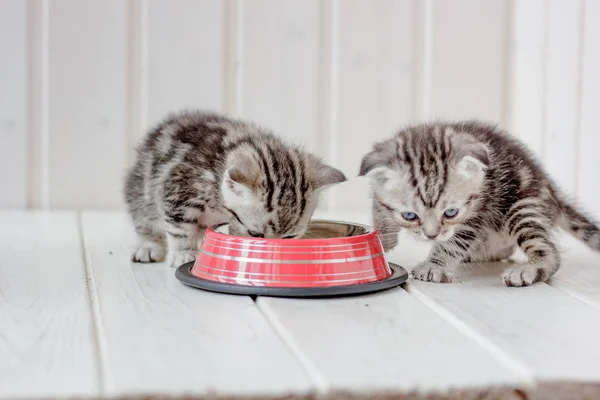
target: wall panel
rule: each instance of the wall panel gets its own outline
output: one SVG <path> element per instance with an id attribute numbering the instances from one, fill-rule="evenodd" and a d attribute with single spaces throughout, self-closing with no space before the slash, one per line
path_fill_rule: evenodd
<path id="1" fill-rule="evenodd" d="M 431 91 L 428 95 L 431 101 L 429 117 L 449 119 L 479 118 L 496 123 L 503 123 L 506 67 L 507 0 L 455 0 L 433 2 L 432 17 L 431 49 L 429 53 L 431 69 Z"/>
<path id="2" fill-rule="evenodd" d="M 574 194 L 575 189 L 578 140 L 579 134 L 579 107 L 581 54 L 582 0 L 550 0 L 548 5 L 547 52 L 545 78 L 544 127 L 544 144 L 542 148 L 543 160 L 550 173 L 560 186 L 569 193 Z"/>
<path id="3" fill-rule="evenodd" d="M 27 200 L 28 176 L 28 144 L 27 137 L 28 131 L 27 110 L 28 98 L 27 93 L 28 63 L 27 30 L 27 2 L 20 0 L 2 0 L 0 4 L 0 132 L 0 207 L 25 207 Z"/>
<path id="4" fill-rule="evenodd" d="M 359 0 L 344 0 L 339 3 L 338 63 L 336 101 L 336 113 L 331 117 L 336 119 L 335 143 L 331 143 L 334 166 L 339 168 L 353 181 L 331 189 L 334 209 L 370 209 L 365 179 L 357 179 L 361 159 L 371 148 L 373 142 L 389 137 L 400 127 L 411 119 L 412 107 L 411 103 L 413 66 L 413 40 L 419 21 L 414 20 L 415 2 L 411 0 L 380 0 L 367 2 Z"/>
<path id="5" fill-rule="evenodd" d="M 127 153 L 126 116 L 126 95 L 127 3 L 120 0 L 109 0 L 89 2 L 74 0 L 52 0 L 49 9 L 49 93 L 49 172 L 50 206 L 55 207 L 117 207 L 121 205 L 121 191 Z"/>
<path id="6" fill-rule="evenodd" d="M 319 0 L 253 0 L 245 3 L 242 16 L 243 44 L 243 57 L 241 115 L 271 128 L 280 135 L 313 151 L 319 152 L 319 82 L 320 61 L 319 56 Z"/>
<path id="7" fill-rule="evenodd" d="M 580 134 L 580 138 L 578 151 L 579 157 L 577 167 L 577 191 L 583 203 L 596 217 L 600 220 L 600 180 L 598 174 L 600 170 L 600 131 L 598 121 L 600 107 L 600 2 L 593 0 L 586 0 L 585 5 L 585 11 L 583 48 L 581 85 Z"/>
<path id="8" fill-rule="evenodd" d="M 177 0 L 171 1 L 149 0 L 148 7 L 147 37 L 148 99 L 148 124 L 153 124 L 170 112 L 184 108 L 200 108 L 221 111 L 223 107 L 223 99 L 224 60 L 223 51 L 224 39 L 223 15 L 224 2 L 213 0 Z"/>

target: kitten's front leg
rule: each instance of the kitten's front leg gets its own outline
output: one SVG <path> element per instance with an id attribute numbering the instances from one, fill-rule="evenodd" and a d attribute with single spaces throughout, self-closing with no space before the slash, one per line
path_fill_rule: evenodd
<path id="1" fill-rule="evenodd" d="M 545 212 L 537 202 L 521 201 L 513 206 L 507 215 L 507 226 L 509 233 L 528 258 L 528 263 L 517 265 L 506 270 L 502 277 L 506 286 L 528 286 L 537 282 L 545 282 L 556 272 L 560 264 L 560 255 L 551 238 L 552 221 L 549 217 L 549 212 Z"/>
<path id="2" fill-rule="evenodd" d="M 398 244 L 398 235 L 402 227 L 394 221 L 390 211 L 386 210 L 377 200 L 373 200 L 372 213 L 374 226 L 378 234 L 384 250 L 386 252 L 391 250 Z"/>
<path id="3" fill-rule="evenodd" d="M 195 260 L 197 255 L 197 242 L 199 231 L 197 224 L 181 222 L 183 223 L 166 222 L 167 243 L 168 251 L 167 262 L 170 267 L 176 268 L 184 264 Z"/>
<path id="4" fill-rule="evenodd" d="M 447 241 L 435 244 L 426 260 L 413 269 L 411 273 L 414 278 L 419 280 L 440 283 L 451 283 L 455 281 L 452 271 L 468 258 L 468 253 L 476 236 L 475 232 L 470 230 L 465 230 L 455 233 L 453 237 Z"/>

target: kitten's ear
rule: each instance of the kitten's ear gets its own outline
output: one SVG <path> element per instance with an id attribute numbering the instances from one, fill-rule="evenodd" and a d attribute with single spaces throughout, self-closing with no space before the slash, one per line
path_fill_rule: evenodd
<path id="1" fill-rule="evenodd" d="M 486 145 L 469 137 L 463 137 L 455 145 L 457 168 L 458 172 L 469 178 L 473 178 L 477 177 L 482 179 L 489 165 L 489 151 Z"/>
<path id="2" fill-rule="evenodd" d="M 376 168 L 381 167 L 386 164 L 386 160 L 379 151 L 373 149 L 373 151 L 364 156 L 361 162 L 359 173 L 359 176 L 364 176 Z"/>
<path id="3" fill-rule="evenodd" d="M 239 166 L 234 166 L 226 170 L 225 177 L 226 182 L 230 185 L 232 189 L 236 186 L 243 186 L 248 189 L 252 191 L 256 191 L 259 186 L 259 178 L 258 171 L 251 169 L 245 169 Z"/>
<path id="4" fill-rule="evenodd" d="M 306 169 L 312 182 L 317 190 L 323 188 L 346 181 L 347 180 L 344 174 L 339 170 L 323 163 L 320 158 L 309 153 L 304 153 L 304 159 L 306 163 Z"/>
<path id="5" fill-rule="evenodd" d="M 396 150 L 399 144 L 397 143 L 393 143 L 389 139 L 384 142 L 376 143 L 373 150 L 362 158 L 359 172 L 359 176 L 371 175 L 370 172 L 379 167 L 386 167 L 390 169 L 392 162 L 397 155 Z"/>
<path id="6" fill-rule="evenodd" d="M 324 188 L 336 184 L 341 183 L 346 181 L 347 179 L 343 173 L 339 170 L 323 163 L 319 163 L 319 164 L 315 166 L 314 177 L 314 181 L 317 189 Z"/>
<path id="7" fill-rule="evenodd" d="M 228 160 L 226 170 L 223 177 L 223 189 L 228 199 L 232 195 L 236 197 L 250 197 L 253 193 L 257 192 L 260 187 L 260 168 L 256 161 L 250 153 L 238 152 Z"/>

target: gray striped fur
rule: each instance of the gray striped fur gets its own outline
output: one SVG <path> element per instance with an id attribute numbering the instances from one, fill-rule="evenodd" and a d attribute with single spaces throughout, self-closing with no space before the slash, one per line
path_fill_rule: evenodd
<path id="1" fill-rule="evenodd" d="M 515 138 L 489 125 L 475 121 L 456 123 L 434 123 L 411 126 L 401 130 L 389 140 L 375 144 L 373 151 L 363 157 L 360 174 L 370 176 L 373 199 L 373 218 L 376 229 L 380 232 L 385 250 L 389 250 L 397 244 L 397 233 L 404 228 L 422 239 L 435 241 L 427 260 L 413 270 L 413 276 L 417 279 L 436 282 L 453 282 L 452 271 L 462 263 L 500 260 L 510 257 L 518 245 L 528 258 L 527 263 L 514 266 L 504 271 L 503 280 L 507 286 L 525 286 L 549 279 L 559 268 L 560 256 L 552 237 L 552 230 L 557 226 L 566 229 L 594 249 L 600 251 L 600 231 L 597 224 L 566 200 L 532 154 Z M 414 221 L 406 221 L 401 212 L 415 212 L 419 218 Z M 452 218 L 444 217 L 444 210 L 459 208 L 459 214 Z"/>
<path id="2" fill-rule="evenodd" d="M 285 143 L 266 129 L 251 123 L 204 111 L 184 111 L 168 116 L 150 131 L 137 150 L 137 159 L 127 176 L 124 190 L 127 206 L 141 243 L 133 256 L 133 261 L 144 262 L 162 261 L 167 250 L 168 264 L 174 267 L 195 259 L 198 243 L 204 228 L 216 223 L 229 222 L 231 234 L 276 238 L 302 236 L 317 204 L 319 192 L 325 187 L 344 181 L 345 177 L 340 171 L 324 164 L 317 157 Z"/>

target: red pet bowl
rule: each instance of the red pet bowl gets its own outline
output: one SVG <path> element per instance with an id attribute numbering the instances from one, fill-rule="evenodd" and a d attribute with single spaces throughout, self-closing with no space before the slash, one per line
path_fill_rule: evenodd
<path id="1" fill-rule="evenodd" d="M 176 275 L 179 280 L 188 285 L 207 290 L 236 294 L 294 297 L 332 296 L 372 292 L 396 286 L 406 281 L 407 273 L 403 268 L 386 262 L 382 246 L 375 230 L 359 224 L 318 220 L 313 220 L 304 239 L 268 239 L 227 235 L 227 224 L 218 225 L 206 230 L 196 262 L 184 264 L 177 269 Z"/>

